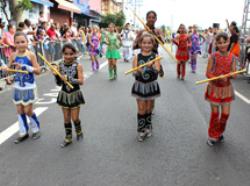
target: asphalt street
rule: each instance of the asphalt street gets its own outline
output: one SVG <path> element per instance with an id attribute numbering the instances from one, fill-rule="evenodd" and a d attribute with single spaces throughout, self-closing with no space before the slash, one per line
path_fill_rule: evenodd
<path id="1" fill-rule="evenodd" d="M 102 58 L 102 69 L 97 73 L 92 73 L 90 69 L 90 62 L 86 58 L 82 61 L 87 79 L 82 89 L 85 97 L 86 103 L 81 109 L 80 117 L 84 128 L 84 140 L 80 142 L 74 141 L 71 146 L 61 149 L 59 145 L 64 137 L 63 119 L 61 109 L 55 102 L 58 90 L 55 84 L 53 76 L 48 72 L 37 77 L 39 97 L 39 102 L 33 107 L 40 112 L 39 118 L 41 123 L 42 137 L 35 141 L 31 139 L 17 145 L 12 142 L 17 137 L 17 133 L 13 132 L 0 143 L 0 186 L 132 186 L 250 186 L 250 180 L 250 86 L 244 78 L 240 76 L 234 83 L 235 89 L 238 93 L 232 105 L 232 111 L 225 135 L 225 142 L 215 147 L 206 146 L 207 130 L 210 113 L 209 103 L 204 100 L 205 85 L 195 86 L 194 82 L 205 78 L 206 60 L 199 58 L 198 71 L 195 75 L 189 72 L 191 67 L 187 66 L 187 75 L 185 81 L 181 81 L 176 78 L 176 64 L 163 53 L 164 58 L 163 63 L 165 71 L 165 77 L 159 79 L 161 90 L 161 97 L 157 99 L 153 119 L 154 131 L 152 137 L 141 143 L 136 140 L 136 117 L 137 111 L 135 99 L 131 95 L 131 88 L 134 80 L 132 76 L 127 76 L 123 73 L 131 67 L 131 63 L 125 63 L 121 61 L 118 64 L 118 80 L 109 82 L 106 62 Z M 15 107 L 11 100 L 12 88 L 0 93 L 0 139 L 8 133 L 7 129 L 17 121 Z"/>

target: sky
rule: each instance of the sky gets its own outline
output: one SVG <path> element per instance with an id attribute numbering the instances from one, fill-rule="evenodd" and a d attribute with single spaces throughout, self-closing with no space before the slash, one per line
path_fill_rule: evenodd
<path id="1" fill-rule="evenodd" d="M 214 23 L 220 23 L 220 28 L 226 28 L 226 24 L 225 20 L 228 19 L 230 23 L 232 21 L 236 21 L 239 27 L 242 24 L 243 10 L 245 0 L 144 0 L 142 5 L 138 10 L 137 8 L 137 13 L 141 18 L 145 18 L 146 12 L 150 10 L 154 10 L 158 13 L 158 18 L 156 26 L 164 25 L 171 26 L 175 30 L 177 29 L 180 23 L 184 23 L 187 26 L 195 24 L 203 28 L 207 28 Z"/>

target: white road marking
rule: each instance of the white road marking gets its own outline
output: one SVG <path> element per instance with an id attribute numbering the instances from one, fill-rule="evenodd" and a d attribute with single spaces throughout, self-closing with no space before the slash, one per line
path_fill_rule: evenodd
<path id="1" fill-rule="evenodd" d="M 240 99 L 248 104 L 250 104 L 250 100 L 248 99 L 240 93 L 239 92 L 235 90 L 235 95 L 239 97 Z"/>
<path id="2" fill-rule="evenodd" d="M 18 121 L 13 124 L 11 126 L 0 133 L 0 145 L 4 143 L 7 140 L 19 130 Z M 48 107 L 39 107 L 34 110 L 34 111 L 38 117 L 40 115 L 48 109 Z"/>
<path id="3" fill-rule="evenodd" d="M 55 98 L 50 98 L 47 102 L 46 99 L 42 98 L 39 98 L 35 104 L 36 105 L 48 105 L 53 104 L 57 102 L 57 99 Z"/>
<path id="4" fill-rule="evenodd" d="M 108 66 L 108 61 L 106 61 L 101 64 L 99 69 L 101 69 L 105 67 L 107 64 Z"/>

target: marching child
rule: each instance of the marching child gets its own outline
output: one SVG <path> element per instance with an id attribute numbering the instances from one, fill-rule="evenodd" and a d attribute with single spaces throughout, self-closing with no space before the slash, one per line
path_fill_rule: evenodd
<path id="1" fill-rule="evenodd" d="M 186 63 L 189 59 L 189 48 L 188 50 L 189 44 L 189 37 L 186 31 L 185 25 L 181 24 L 179 27 L 178 32 L 179 33 L 173 40 L 173 41 L 178 47 L 176 54 L 177 64 L 177 78 L 183 80 L 184 80 L 185 76 Z"/>
<path id="2" fill-rule="evenodd" d="M 14 77 L 14 86 L 13 101 L 16 106 L 18 116 L 19 126 L 19 137 L 13 142 L 17 144 L 25 140 L 29 137 L 29 127 L 28 123 L 27 118 L 28 117 L 30 121 L 30 125 L 32 133 L 32 139 L 38 139 L 40 136 L 40 123 L 36 115 L 33 111 L 33 104 L 37 98 L 36 90 L 37 84 L 36 86 L 35 75 L 40 75 L 40 67 L 37 61 L 36 57 L 34 53 L 28 50 L 28 40 L 26 35 L 22 32 L 17 32 L 14 36 L 14 40 L 16 51 L 10 56 L 9 63 L 9 68 L 13 68 L 25 71 L 28 71 L 28 74 L 20 73 L 16 73 Z"/>
<path id="3" fill-rule="evenodd" d="M 137 116 L 137 121 L 138 125 L 137 129 L 138 135 L 138 141 L 141 142 L 147 137 L 150 137 L 152 134 L 152 122 L 151 120 L 154 103 L 154 99 L 160 96 L 160 88 L 158 82 L 157 83 L 158 74 L 160 70 L 160 61 L 156 61 L 151 63 L 144 67 L 143 67 L 134 73 L 135 78 L 135 82 L 132 88 L 132 95 L 136 98 L 138 111 Z M 147 33 L 143 33 L 139 40 L 139 47 L 141 48 L 141 52 L 134 57 L 133 64 L 133 68 L 146 63 L 152 60 L 158 56 L 153 52 L 153 50 L 155 44 L 155 40 L 152 35 Z"/>
<path id="4" fill-rule="evenodd" d="M 223 136 L 230 113 L 230 107 L 231 103 L 234 99 L 234 91 L 233 87 L 231 83 L 231 77 L 227 77 L 229 78 L 224 78 L 217 80 L 209 82 L 205 95 L 205 99 L 210 102 L 211 110 L 210 122 L 208 132 L 208 139 L 207 144 L 210 146 L 216 145 L 215 144 L 224 140 L 224 136 Z M 229 40 L 227 33 L 219 33 L 216 37 L 216 47 L 219 49 L 209 57 L 206 75 L 209 78 L 215 77 L 230 73 L 236 71 L 236 57 L 232 53 L 228 52 Z"/>
<path id="5" fill-rule="evenodd" d="M 77 141 L 81 140 L 83 138 L 83 134 L 81 126 L 81 122 L 79 118 L 80 109 L 80 105 L 85 103 L 83 95 L 79 87 L 84 84 L 84 79 L 83 68 L 81 64 L 76 61 L 77 49 L 70 43 L 66 43 L 63 47 L 62 51 L 63 55 L 63 61 L 59 63 L 59 72 L 64 75 L 66 80 L 74 86 L 72 90 L 65 82 L 60 79 L 58 75 L 55 75 L 57 85 L 62 86 L 61 90 L 58 95 L 57 99 L 57 103 L 62 107 L 62 111 L 64 116 L 64 124 L 66 136 L 61 146 L 63 148 L 71 144 L 72 142 L 72 126 L 71 122 L 73 121 L 76 133 L 76 137 Z"/>
<path id="6" fill-rule="evenodd" d="M 109 71 L 109 79 L 112 80 L 116 79 L 117 77 L 117 64 L 116 66 L 117 60 L 121 58 L 119 50 L 121 42 L 121 39 L 119 35 L 115 33 L 115 25 L 114 23 L 110 23 L 109 26 L 109 31 L 106 37 L 107 46 L 106 57 L 108 59 Z"/>
<path id="7" fill-rule="evenodd" d="M 98 27 L 96 26 L 94 26 L 92 30 L 92 33 L 88 35 L 88 50 L 91 58 L 92 70 L 95 72 L 99 70 L 99 65 L 98 56 L 100 51 L 99 50 L 100 41 L 98 35 L 97 36 Z"/>
<path id="8" fill-rule="evenodd" d="M 202 35 L 198 33 L 198 29 L 196 25 L 194 25 L 193 28 L 193 32 L 190 36 L 191 42 L 192 43 L 190 52 L 191 54 L 191 65 L 192 73 L 195 73 L 196 71 L 197 64 L 197 60 L 198 54 L 201 54 L 201 47 L 200 47 L 203 43 L 201 45 L 200 41 L 200 37 L 204 39 L 202 40 L 205 41 L 204 35 L 203 37 Z"/>

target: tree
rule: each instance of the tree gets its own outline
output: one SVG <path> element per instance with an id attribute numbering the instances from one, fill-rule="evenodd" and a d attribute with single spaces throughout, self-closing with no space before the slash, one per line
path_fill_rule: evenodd
<path id="1" fill-rule="evenodd" d="M 30 0 L 0 0 L 1 6 L 2 7 L 0 7 L 5 15 L 8 22 L 11 22 L 13 20 L 17 22 L 20 22 L 22 17 L 22 14 L 24 10 L 28 10 L 32 9 L 32 4 Z M 7 6 L 7 2 L 9 2 L 10 10 L 11 14 L 11 18 L 8 17 L 7 10 L 6 11 Z"/>
<path id="2" fill-rule="evenodd" d="M 7 4 L 7 0 L 0 0 L 0 6 L 1 4 L 0 8 L 3 12 L 8 22 L 10 22 L 10 19 L 8 15 L 6 10 Z"/>
<path id="3" fill-rule="evenodd" d="M 103 27 L 108 27 L 108 24 L 112 22 L 113 23 L 117 26 L 119 27 L 123 27 L 124 23 L 125 23 L 125 19 L 126 19 L 124 14 L 121 10 L 121 12 L 114 14 L 109 14 L 102 16 L 102 20 L 100 25 Z"/>

